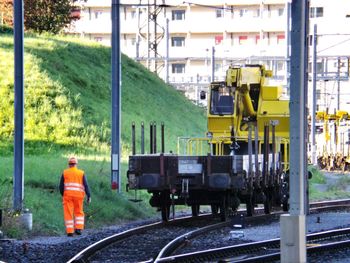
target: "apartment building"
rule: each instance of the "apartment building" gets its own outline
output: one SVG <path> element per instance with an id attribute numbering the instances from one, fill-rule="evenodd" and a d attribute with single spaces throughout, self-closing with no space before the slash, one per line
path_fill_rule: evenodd
<path id="1" fill-rule="evenodd" d="M 285 75 L 287 47 L 286 43 L 287 20 L 286 1 L 278 0 L 260 1 L 256 0 L 236 1 L 201 1 L 194 3 L 175 0 L 164 1 L 148 0 L 134 1 L 122 1 L 121 12 L 121 49 L 124 54 L 139 61 L 166 81 L 179 88 L 185 89 L 192 95 L 192 99 L 196 101 L 199 92 L 202 88 L 207 86 L 210 81 L 222 79 L 228 66 L 233 64 L 256 63 L 263 63 L 274 70 L 276 79 L 283 80 Z M 83 36 L 100 42 L 109 46 L 111 31 L 110 8 L 111 1 L 95 0 L 89 0 L 84 4 L 81 16 L 81 20 L 76 23 L 75 30 Z"/>
<path id="2" fill-rule="evenodd" d="M 193 2 L 174 0 L 124 0 L 120 8 L 121 26 L 121 49 L 123 53 L 143 64 L 166 81 L 177 87 L 181 87 L 195 91 L 192 99 L 197 100 L 198 91 L 207 85 L 212 80 L 222 79 L 228 66 L 233 64 L 256 63 L 263 63 L 274 72 L 274 80 L 287 87 L 287 61 L 290 51 L 288 44 L 290 25 L 290 1 L 284 0 L 204 0 Z M 341 104 L 341 108 L 350 108 L 347 102 L 342 101 L 338 102 L 336 93 L 347 95 L 348 77 L 348 70 L 350 51 L 350 17 L 350 2 L 346 0 L 312 0 L 310 4 L 310 33 L 309 42 L 311 55 L 313 50 L 312 41 L 313 25 L 317 23 L 317 69 L 318 74 L 317 89 L 319 109 L 332 109 Z M 111 26 L 111 0 L 88 0 L 82 7 L 81 20 L 75 24 L 75 32 L 83 36 L 110 46 Z"/>

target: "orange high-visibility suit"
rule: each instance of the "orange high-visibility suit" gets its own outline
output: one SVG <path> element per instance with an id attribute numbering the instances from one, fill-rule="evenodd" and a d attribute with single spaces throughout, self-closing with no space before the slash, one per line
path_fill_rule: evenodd
<path id="1" fill-rule="evenodd" d="M 63 171 L 61 178 L 60 185 L 60 191 L 63 197 L 64 220 L 67 234 L 71 234 L 75 231 L 84 229 L 84 221 L 83 202 L 86 193 L 89 201 L 90 197 L 89 187 L 86 179 L 84 175 L 84 171 L 80 170 L 74 165 Z"/>

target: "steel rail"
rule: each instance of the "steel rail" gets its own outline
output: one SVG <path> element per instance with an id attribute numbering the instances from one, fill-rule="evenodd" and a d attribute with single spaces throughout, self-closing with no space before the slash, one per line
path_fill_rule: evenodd
<path id="1" fill-rule="evenodd" d="M 261 255 L 248 258 L 248 255 L 253 252 L 270 249 L 280 249 L 280 238 L 275 239 L 267 240 L 248 243 L 207 250 L 166 257 L 157 260 L 156 262 L 191 262 L 195 260 L 195 262 L 220 260 L 220 262 L 265 262 L 273 260 L 279 260 L 280 254 L 279 252 L 270 253 L 265 255 Z M 307 241 L 310 242 L 343 236 L 350 235 L 350 228 L 345 228 L 343 229 L 332 230 L 308 234 L 307 237 Z M 309 253 L 315 253 L 329 249 L 333 249 L 341 247 L 346 247 L 350 246 L 350 240 L 342 241 L 324 244 L 317 244 L 317 246 L 308 246 Z M 247 258 L 241 258 L 246 256 Z"/>
<path id="2" fill-rule="evenodd" d="M 162 226 L 170 226 L 168 225 L 194 220 L 202 219 L 206 217 L 212 217 L 212 214 L 205 214 L 197 217 L 193 217 L 189 216 L 176 219 L 172 220 L 168 222 L 158 222 L 142 226 L 124 231 L 105 238 L 87 247 L 81 251 L 68 261 L 68 263 L 77 263 L 88 262 L 88 259 L 96 253 L 109 245 L 120 241 L 130 237 L 149 230 L 156 229 Z M 171 242 L 165 247 L 161 250 L 161 254 L 157 256 L 157 260 L 158 260 L 169 255 L 179 248 L 183 242 L 180 240 L 184 241 L 192 239 L 197 236 L 201 234 L 200 231 L 196 233 L 197 230 L 181 236 Z M 346 204 L 350 205 L 350 198 L 345 200 L 341 200 L 321 202 L 313 203 L 309 206 L 323 206 L 327 205 L 332 207 L 337 204 L 341 203 L 341 206 Z M 225 225 L 229 225 L 233 222 L 227 221 L 205 227 L 203 231 L 210 231 L 216 228 L 224 227 Z M 250 218 L 245 218 L 246 222 L 250 222 L 250 220 L 256 220 L 263 219 L 271 215 L 260 215 Z M 272 215 L 278 215 L 283 212 L 279 212 Z M 244 214 L 243 210 L 239 211 L 239 212 Z"/>
<path id="3" fill-rule="evenodd" d="M 161 262 L 160 260 L 171 255 L 178 249 L 184 246 L 184 244 L 188 243 L 188 241 L 193 239 L 205 233 L 218 229 L 232 225 L 232 221 L 230 220 L 231 221 L 222 222 L 204 227 L 200 228 L 201 229 L 194 230 L 177 237 L 170 242 L 163 248 L 161 250 L 157 256 L 154 262 Z M 253 221 L 264 220 L 265 220 L 273 216 L 281 214 L 281 212 L 277 212 L 272 214 L 266 215 L 257 215 L 253 217 L 250 217 L 244 218 L 244 223 L 253 223 Z"/>
<path id="4" fill-rule="evenodd" d="M 210 231 L 231 225 L 232 224 L 231 220 L 226 222 L 224 222 L 217 224 L 211 225 L 200 229 L 189 232 L 176 238 L 167 244 L 159 253 L 156 258 L 154 262 L 162 262 L 161 258 L 166 258 L 171 256 L 178 249 L 184 246 L 188 243 L 188 241 L 193 239 L 198 236 L 209 231 Z M 310 203 L 310 207 L 311 211 L 316 211 L 330 209 L 338 209 L 350 205 L 350 199 L 343 199 L 341 200 L 337 200 L 325 201 Z M 270 215 L 260 215 L 258 216 L 245 218 L 245 222 L 249 223 L 254 220 L 260 219 L 264 219 L 272 215 L 279 215 L 284 212 L 277 212 Z"/>
<path id="5" fill-rule="evenodd" d="M 142 232 L 153 229 L 159 227 L 164 223 L 160 222 L 157 222 L 155 223 L 146 225 L 131 229 L 125 231 L 121 233 L 116 234 L 103 239 L 89 246 L 80 252 L 68 261 L 66 262 L 69 263 L 81 263 L 88 262 L 88 259 L 100 250 L 101 250 L 111 244 Z"/>
<path id="6" fill-rule="evenodd" d="M 204 219 L 208 217 L 212 217 L 212 214 L 205 214 L 195 217 L 187 216 L 172 220 L 168 222 L 162 222 L 162 221 L 141 226 L 124 231 L 105 238 L 92 244 L 81 251 L 69 260 L 68 259 L 67 263 L 82 263 L 88 262 L 88 259 L 96 253 L 106 247 L 112 244 L 120 241 L 135 235 L 151 230 L 156 229 L 162 226 L 169 226 L 183 222 L 186 222 L 200 219 Z"/>
<path id="7" fill-rule="evenodd" d="M 307 249 L 307 255 L 310 256 L 314 255 L 317 253 L 321 253 L 323 252 L 332 250 L 337 249 L 349 248 L 350 246 L 350 240 L 345 240 L 341 241 L 333 242 L 323 244 L 319 244 L 316 246 L 308 246 Z M 246 263 L 265 262 L 269 262 L 273 261 L 280 260 L 280 253 L 278 252 L 276 253 L 271 253 L 264 255 L 246 258 L 247 259 L 237 259 L 236 257 L 235 263 Z M 230 258 L 225 259 L 219 261 L 221 262 L 232 262 Z M 350 232 L 348 230 L 347 236 Z"/>

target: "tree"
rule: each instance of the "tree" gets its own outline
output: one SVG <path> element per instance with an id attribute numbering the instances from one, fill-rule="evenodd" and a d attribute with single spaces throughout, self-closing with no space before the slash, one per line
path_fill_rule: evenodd
<path id="1" fill-rule="evenodd" d="M 41 33 L 44 32 L 50 32 L 55 34 L 59 32 L 71 23 L 71 22 L 80 18 L 79 13 L 77 16 L 77 11 L 80 11 L 79 7 L 75 6 L 75 2 L 78 2 L 78 0 L 24 0 L 24 25 L 26 30 L 30 30 Z M 0 15 L 5 14 L 2 16 L 7 18 L 6 21 L 4 19 L 4 24 L 12 26 L 13 24 L 13 0 L 0 0 L 0 10 L 4 10 L 4 12 L 1 11 Z"/>
<path id="2" fill-rule="evenodd" d="M 0 0 L 0 25 L 4 25 L 11 26 L 13 25 L 13 0 Z"/>
<path id="3" fill-rule="evenodd" d="M 45 32 L 58 33 L 65 27 L 78 18 L 79 17 L 71 15 L 77 8 L 73 3 L 77 1 L 65 0 L 24 0 L 24 17 L 25 15 L 24 24 L 26 29 L 30 29 L 36 32 L 40 33 Z"/>

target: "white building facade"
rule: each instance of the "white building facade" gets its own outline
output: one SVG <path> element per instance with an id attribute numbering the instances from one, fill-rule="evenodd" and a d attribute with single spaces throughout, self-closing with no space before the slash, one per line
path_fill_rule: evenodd
<path id="1" fill-rule="evenodd" d="M 274 72 L 274 80 L 287 87 L 288 71 L 287 62 L 290 51 L 288 47 L 290 24 L 290 0 L 203 0 L 195 2 L 187 2 L 176 0 L 123 0 L 120 7 L 121 33 L 121 49 L 123 53 L 140 62 L 156 73 L 167 82 L 177 87 L 182 87 L 188 90 L 195 90 L 193 99 L 197 100 L 197 92 L 207 85 L 211 80 L 222 80 L 229 65 L 252 63 L 263 63 Z M 346 17 L 350 14 L 350 0 L 312 0 L 310 4 L 310 37 L 313 31 L 313 23 L 318 25 L 317 50 L 318 62 L 317 101 L 319 110 L 327 109 L 332 110 L 339 105 L 342 110 L 350 107 L 347 101 L 337 101 L 337 93 L 339 88 L 341 94 L 350 96 L 348 76 L 350 49 L 350 18 Z M 81 14 L 81 20 L 77 21 L 74 28 L 75 33 L 110 46 L 111 32 L 111 0 L 88 0 L 83 6 Z M 310 62 L 312 53 L 312 36 L 310 39 Z"/>

